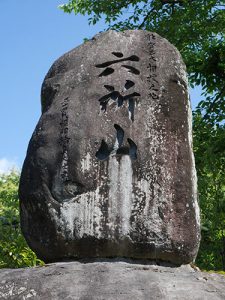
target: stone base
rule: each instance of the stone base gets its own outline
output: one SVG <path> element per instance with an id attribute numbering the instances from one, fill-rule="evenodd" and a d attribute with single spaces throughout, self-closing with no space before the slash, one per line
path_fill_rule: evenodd
<path id="1" fill-rule="evenodd" d="M 140 261 L 120 261 L 115 260 L 93 261 L 85 261 L 50 264 L 43 267 L 20 269 L 4 269 L 0 271 L 0 299 L 39 299 L 43 300 L 72 299 L 81 299 L 85 300 L 92 299 L 127 299 L 167 299 L 201 299 L 208 300 L 225 299 L 225 277 L 221 275 L 204 273 L 193 269 L 190 265 L 185 265 L 180 267 L 166 266 L 159 266 L 152 263 Z"/>

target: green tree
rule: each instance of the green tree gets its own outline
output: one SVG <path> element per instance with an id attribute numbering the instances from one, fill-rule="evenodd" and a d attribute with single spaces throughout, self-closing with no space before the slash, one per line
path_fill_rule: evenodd
<path id="1" fill-rule="evenodd" d="M 28 247 L 22 234 L 20 229 L 19 212 L 18 188 L 19 180 L 19 174 L 15 172 L 11 172 L 9 175 L 3 174 L 0 175 L 0 268 L 14 268 L 30 266 L 35 266 L 43 263 L 38 259 L 33 251 Z"/>
<path id="2" fill-rule="evenodd" d="M 201 209 L 202 235 L 202 239 L 198 256 L 196 261 L 199 266 L 204 269 L 225 270 L 225 176 L 224 172 L 225 160 L 225 125 L 221 124 L 213 125 L 203 119 L 199 111 L 195 111 L 194 114 L 194 146 L 197 170 L 198 172 L 198 180 L 199 200 Z"/>

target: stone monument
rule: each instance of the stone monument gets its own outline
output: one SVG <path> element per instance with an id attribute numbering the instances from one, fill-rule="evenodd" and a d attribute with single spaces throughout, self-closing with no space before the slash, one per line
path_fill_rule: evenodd
<path id="1" fill-rule="evenodd" d="M 127 31 L 123 32 L 107 31 L 96 36 L 92 39 L 62 56 L 51 67 L 44 80 L 41 96 L 42 102 L 42 114 L 30 141 L 22 172 L 19 191 L 20 201 L 22 230 L 29 245 L 39 257 L 48 262 L 89 257 L 121 257 L 167 261 L 180 265 L 193 261 L 197 253 L 200 237 L 199 211 L 197 201 L 196 176 L 192 146 L 192 131 L 191 112 L 184 64 L 178 51 L 166 40 L 155 33 L 144 31 Z"/>

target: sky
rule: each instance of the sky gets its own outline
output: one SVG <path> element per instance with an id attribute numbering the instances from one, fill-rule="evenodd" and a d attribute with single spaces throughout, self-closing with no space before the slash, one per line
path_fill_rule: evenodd
<path id="1" fill-rule="evenodd" d="M 0 86 L 1 90 L 0 97 L 0 173 L 10 171 L 12 168 L 21 169 L 25 157 L 28 144 L 34 129 L 41 115 L 40 94 L 42 82 L 48 70 L 54 61 L 61 55 L 82 43 L 84 38 L 90 38 L 107 27 L 102 20 L 94 26 L 88 26 L 88 16 L 78 16 L 66 14 L 58 8 L 58 5 L 66 2 L 66 0 L 0 0 L 0 39 L 1 43 L 0 62 Z M 192 107 L 195 107 L 200 98 L 201 89 L 199 88 L 190 91 L 191 95 Z"/>

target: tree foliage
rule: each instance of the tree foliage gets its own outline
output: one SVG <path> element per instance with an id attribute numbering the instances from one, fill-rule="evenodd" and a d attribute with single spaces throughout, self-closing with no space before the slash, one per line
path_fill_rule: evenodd
<path id="1" fill-rule="evenodd" d="M 43 264 L 36 256 L 34 252 L 28 247 L 22 234 L 21 235 L 19 216 L 19 202 L 17 193 L 18 191 L 19 178 L 19 174 L 15 172 L 11 172 L 10 174 L 6 175 L 0 175 L 0 268 L 15 268 L 29 266 L 33 266 Z"/>
<path id="2" fill-rule="evenodd" d="M 201 209 L 202 237 L 199 253 L 197 259 L 197 265 L 204 269 L 225 270 L 225 176 L 224 172 L 225 160 L 225 125 L 221 124 L 214 125 L 204 120 L 198 110 L 194 114 L 194 145 L 196 165 L 198 173 L 198 180 L 199 200 Z"/>

